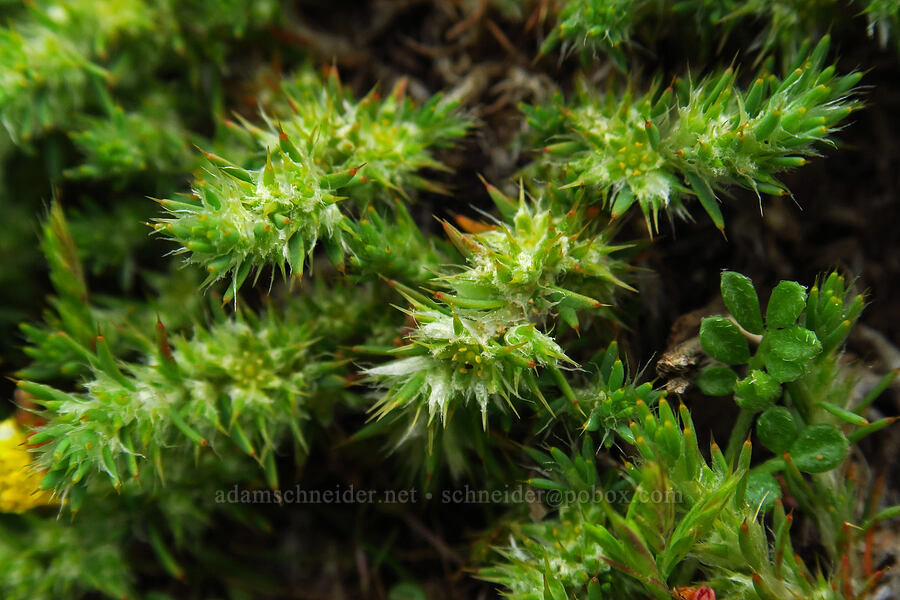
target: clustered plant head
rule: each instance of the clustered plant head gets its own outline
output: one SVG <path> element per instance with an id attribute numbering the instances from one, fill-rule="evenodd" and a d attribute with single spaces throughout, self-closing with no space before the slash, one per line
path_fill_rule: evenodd
<path id="1" fill-rule="evenodd" d="M 833 67 L 824 67 L 830 39 L 826 36 L 780 77 L 762 69 L 746 91 L 736 87 L 737 74 L 732 68 L 694 83 L 688 76 L 661 90 L 659 84 L 640 96 L 631 86 L 620 96 L 610 87 L 602 97 L 582 85 L 574 101 L 564 105 L 560 97 L 555 105 L 527 107 L 526 113 L 538 145 L 545 144 L 542 155 L 532 169 L 535 174 L 562 179 L 569 186 L 589 186 L 615 219 L 637 204 L 651 233 L 657 230 L 660 211 L 688 218 L 684 198 L 696 198 L 719 230 L 725 225 L 716 192 L 731 186 L 745 187 L 760 195 L 784 196 L 790 192 L 776 177 L 779 172 L 802 166 L 815 151 L 815 144 L 834 144 L 829 135 L 860 105 L 849 96 L 862 74 L 837 76 Z"/>
<path id="2" fill-rule="evenodd" d="M 637 364 L 642 326 L 662 216 L 678 233 L 699 207 L 724 234 L 729 203 L 750 201 L 764 213 L 771 197 L 785 196 L 815 211 L 816 199 L 790 193 L 787 175 L 833 149 L 864 103 L 860 70 L 846 69 L 831 53 L 844 30 L 842 2 L 555 0 L 415 3 L 430 15 L 426 32 L 458 11 L 460 19 L 439 38 L 468 52 L 493 39 L 517 66 L 503 77 L 535 91 L 516 107 L 472 101 L 483 64 L 459 78 L 445 52 L 406 36 L 401 45 L 418 58 L 366 60 L 308 23 L 321 15 L 301 2 L 71 2 L 0 3 L 0 167 L 3 216 L 39 215 L 39 243 L 13 225 L 1 248 L 22 253 L 0 267 L 0 283 L 31 279 L 30 246 L 40 248 L 51 289 L 39 318 L 0 307 L 0 328 L 20 320 L 12 414 L 0 422 L 0 595 L 16 600 L 101 597 L 138 599 L 294 597 L 275 575 L 319 558 L 319 528 L 350 531 L 335 507 L 268 507 L 210 500 L 232 485 L 261 493 L 320 483 L 323 474 L 361 486 L 420 485 L 430 501 L 441 486 L 524 487 L 536 496 L 529 504 L 481 507 L 483 534 L 466 525 L 467 551 L 461 554 L 425 529 L 412 507 L 360 507 L 365 517 L 397 515 L 443 557 L 511 599 L 873 600 L 884 573 L 872 559 L 874 535 L 897 515 L 859 444 L 897 419 L 873 407 L 898 377 L 894 368 L 864 387 L 865 367 L 845 349 L 867 299 L 841 269 L 807 282 L 782 281 L 766 292 L 743 273 L 709 265 L 722 302 L 709 304 L 691 337 L 698 366 L 677 393 Z M 426 598 L 415 563 L 382 532 L 365 530 L 337 541 L 353 545 L 362 593 L 389 568 L 400 582 L 384 598 Z M 896 42 L 897 3 L 859 0 L 849 4 L 882 47 Z M 689 67 L 648 72 L 647 56 L 676 39 Z M 395 15 L 376 1 L 371 35 L 358 42 L 366 53 L 389 37 Z M 507 140 L 495 164 L 472 164 L 495 138 Z M 270 574 L 250 574 L 251 554 L 274 563 Z M 286 511 L 302 510 L 290 531 L 271 523 Z M 719 52 L 735 39 L 750 43 L 731 57 Z M 715 404 L 724 416 L 714 424 L 702 407 Z M 498 137 L 497 121 L 516 125 Z"/>
<path id="3" fill-rule="evenodd" d="M 295 277 L 301 275 L 319 240 L 325 244 L 329 258 L 340 268 L 346 254 L 354 254 L 354 223 L 340 203 L 363 205 L 377 195 L 384 198 L 416 188 L 437 189 L 417 172 L 444 168 L 428 151 L 447 146 L 465 134 L 470 122 L 455 112 L 456 104 L 436 96 L 421 107 L 414 107 L 399 84 L 385 100 L 373 92 L 357 102 L 342 86 L 334 69 L 325 76 L 297 78 L 286 84 L 283 101 L 288 107 L 283 118 L 265 117 L 266 129 L 247 123 L 241 136 L 260 149 L 245 161 L 254 166 L 242 167 L 212 153 L 206 153 L 207 162 L 190 196 L 160 201 L 172 217 L 159 220 L 157 229 L 184 247 L 191 260 L 204 266 L 209 273 L 208 284 L 230 275 L 234 294 L 251 272 L 264 265 L 276 265 L 284 275 L 287 266 Z"/>

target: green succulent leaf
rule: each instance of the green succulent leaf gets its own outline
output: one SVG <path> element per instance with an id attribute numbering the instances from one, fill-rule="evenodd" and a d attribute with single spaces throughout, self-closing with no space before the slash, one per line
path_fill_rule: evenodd
<path id="1" fill-rule="evenodd" d="M 735 401 L 741 408 L 754 412 L 761 412 L 772 406 L 781 395 L 781 384 L 773 377 L 762 370 L 753 370 L 743 379 L 737 382 L 735 389 Z"/>
<path id="2" fill-rule="evenodd" d="M 761 513 L 765 513 L 772 509 L 777 499 L 781 498 L 782 494 L 780 485 L 777 481 L 771 474 L 761 471 L 754 470 L 748 476 L 745 500 L 750 507 L 755 509 L 759 507 Z"/>
<path id="3" fill-rule="evenodd" d="M 807 372 L 806 365 L 803 363 L 784 360 L 778 357 L 773 353 L 769 352 L 764 355 L 764 359 L 766 370 L 774 379 L 781 383 L 787 383 L 795 381 L 801 377 Z"/>
<path id="4" fill-rule="evenodd" d="M 770 297 L 766 312 L 766 324 L 769 329 L 775 329 L 786 328 L 794 325 L 806 306 L 807 291 L 805 287 L 794 281 L 782 281 L 774 288 Z"/>
<path id="5" fill-rule="evenodd" d="M 733 394 L 738 375 L 731 369 L 723 366 L 715 365 L 706 368 L 699 374 L 695 382 L 704 394 L 711 396 L 725 396 Z"/>
<path id="6" fill-rule="evenodd" d="M 739 325 L 747 331 L 754 334 L 762 334 L 764 329 L 758 296 L 751 280 L 744 275 L 731 271 L 724 271 L 721 277 L 721 292 L 724 303 Z"/>
<path id="7" fill-rule="evenodd" d="M 800 327 L 788 327 L 790 328 L 773 331 L 768 334 L 769 350 L 782 360 L 790 362 L 802 362 L 813 358 L 822 352 L 822 345 L 813 331 Z"/>
<path id="8" fill-rule="evenodd" d="M 824 424 L 807 426 L 791 446 L 789 452 L 792 459 L 799 470 L 806 473 L 822 473 L 835 468 L 846 458 L 849 450 L 849 441 L 841 431 L 832 425 Z"/>
<path id="9" fill-rule="evenodd" d="M 700 342 L 705 351 L 715 359 L 726 364 L 733 365 L 745 364 L 750 359 L 750 354 L 748 342 L 737 326 L 731 321 L 726 318 L 717 316 L 703 319 L 700 330 Z"/>
<path id="10" fill-rule="evenodd" d="M 787 408 L 780 406 L 772 406 L 763 412 L 758 418 L 756 428 L 757 434 L 763 445 L 774 453 L 780 455 L 787 451 L 798 437 L 797 425 L 791 413 Z"/>

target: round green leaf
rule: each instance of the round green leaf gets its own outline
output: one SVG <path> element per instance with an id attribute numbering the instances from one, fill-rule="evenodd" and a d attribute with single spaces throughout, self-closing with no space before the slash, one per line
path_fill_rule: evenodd
<path id="1" fill-rule="evenodd" d="M 744 275 L 731 271 L 723 271 L 721 278 L 721 292 L 724 303 L 739 325 L 747 331 L 754 334 L 762 334 L 764 329 L 758 297 L 751 280 Z"/>
<path id="2" fill-rule="evenodd" d="M 772 291 L 766 311 L 766 326 L 770 329 L 778 329 L 793 326 L 805 308 L 807 295 L 806 288 L 795 281 L 782 281 Z"/>
<path id="3" fill-rule="evenodd" d="M 753 370 L 743 379 L 738 382 L 735 387 L 735 402 L 742 408 L 754 412 L 761 412 L 772 406 L 781 395 L 781 385 L 777 380 L 765 372 L 758 370 Z"/>
<path id="4" fill-rule="evenodd" d="M 763 445 L 774 453 L 780 455 L 789 449 L 798 436 L 797 428 L 793 416 L 787 408 L 780 406 L 773 406 L 764 411 L 758 419 L 756 427 L 757 435 Z"/>
<path id="5" fill-rule="evenodd" d="M 832 425 L 819 424 L 807 427 L 792 445 L 789 452 L 793 461 L 800 471 L 808 473 L 822 473 L 835 468 L 843 461 L 849 450 L 849 442 L 842 432 Z"/>
<path id="6" fill-rule="evenodd" d="M 727 367 L 717 365 L 708 367 L 699 373 L 695 381 L 696 384 L 705 395 L 712 396 L 726 396 L 733 393 L 737 379 L 737 375 L 734 371 Z"/>
<path id="7" fill-rule="evenodd" d="M 755 471 L 754 469 L 748 476 L 747 488 L 745 497 L 747 505 L 754 509 L 759 507 L 762 514 L 766 513 L 773 507 L 776 500 L 782 496 L 782 490 L 776 479 L 770 473 Z"/>
<path id="8" fill-rule="evenodd" d="M 769 341 L 768 349 L 780 359 L 791 362 L 800 362 L 808 360 L 818 355 L 822 350 L 822 345 L 813 331 L 797 326 L 774 331 L 768 333 Z"/>
<path id="9" fill-rule="evenodd" d="M 723 317 L 716 316 L 703 319 L 700 330 L 700 342 L 706 352 L 715 359 L 726 364 L 737 365 L 746 363 L 750 357 L 749 347 L 746 339 L 737 326 L 729 320 Z"/>
<path id="10" fill-rule="evenodd" d="M 764 360 L 767 372 L 775 379 L 781 383 L 786 383 L 794 381 L 803 376 L 806 372 L 806 367 L 805 363 L 799 362 L 792 362 L 783 360 L 770 351 L 764 354 Z"/>

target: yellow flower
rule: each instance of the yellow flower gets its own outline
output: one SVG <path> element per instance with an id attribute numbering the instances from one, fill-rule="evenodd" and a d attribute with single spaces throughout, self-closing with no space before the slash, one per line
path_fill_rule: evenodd
<path id="1" fill-rule="evenodd" d="M 35 507 L 54 503 L 52 496 L 44 491 L 37 492 L 41 474 L 32 471 L 30 466 L 31 458 L 25 444 L 27 437 L 18 427 L 12 418 L 0 422 L 0 513 L 21 513 Z"/>

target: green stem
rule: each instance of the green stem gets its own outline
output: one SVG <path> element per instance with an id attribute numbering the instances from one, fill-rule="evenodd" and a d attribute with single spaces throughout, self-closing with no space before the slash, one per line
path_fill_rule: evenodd
<path id="1" fill-rule="evenodd" d="M 798 381 L 787 383 L 784 386 L 788 396 L 790 397 L 791 404 L 796 410 L 805 425 L 813 422 L 812 416 L 813 412 L 812 403 L 812 399 L 805 389 L 800 385 Z"/>
<path id="2" fill-rule="evenodd" d="M 774 474 L 783 470 L 786 468 L 786 461 L 781 457 L 775 456 L 756 466 L 753 470 L 755 472 Z"/>
<path id="3" fill-rule="evenodd" d="M 729 465 L 733 465 L 735 459 L 740 448 L 747 436 L 754 421 L 755 413 L 745 409 L 741 409 L 731 433 L 727 447 L 725 457 Z"/>

